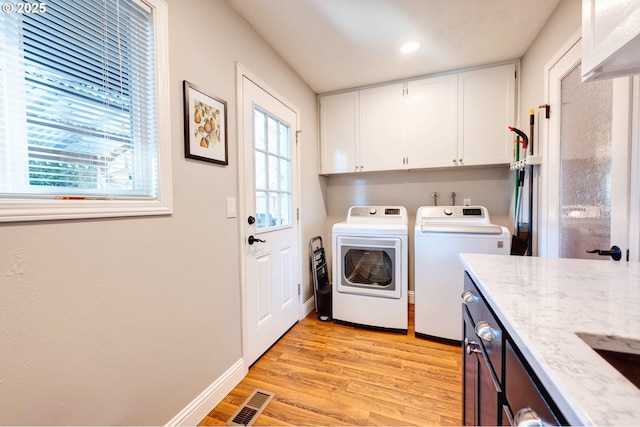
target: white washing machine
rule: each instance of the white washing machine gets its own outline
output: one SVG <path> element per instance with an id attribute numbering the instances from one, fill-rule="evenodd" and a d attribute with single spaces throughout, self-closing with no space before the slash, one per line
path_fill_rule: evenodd
<path id="1" fill-rule="evenodd" d="M 508 255 L 510 251 L 511 234 L 507 228 L 492 224 L 487 209 L 481 206 L 423 206 L 418 209 L 415 226 L 414 244 L 415 324 L 415 335 L 460 343 L 462 336 L 461 296 L 464 284 L 464 270 L 459 258 L 459 253 L 479 253 Z"/>
<path id="2" fill-rule="evenodd" d="M 333 319 L 340 322 L 408 333 L 408 225 L 406 208 L 399 206 L 354 206 L 349 209 L 346 221 L 334 225 L 332 229 L 332 261 L 333 269 L 332 314 Z"/>

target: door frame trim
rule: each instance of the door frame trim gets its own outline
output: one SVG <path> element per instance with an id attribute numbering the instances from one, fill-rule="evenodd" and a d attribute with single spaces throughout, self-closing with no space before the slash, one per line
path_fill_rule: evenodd
<path id="1" fill-rule="evenodd" d="M 632 104 L 631 131 L 631 154 L 630 169 L 629 222 L 629 248 L 630 254 L 629 261 L 640 262 L 640 76 L 634 76 L 631 80 L 632 90 L 631 100 Z"/>
<path id="2" fill-rule="evenodd" d="M 245 249 L 244 241 L 248 238 L 244 220 L 247 216 L 245 202 L 245 166 L 244 143 L 244 104 L 243 79 L 246 78 L 254 83 L 295 113 L 296 117 L 296 129 L 299 133 L 301 121 L 299 108 L 240 62 L 236 62 L 236 130 L 237 134 L 238 182 L 237 208 L 238 216 L 239 255 L 240 261 L 239 265 L 242 329 L 242 337 L 241 341 L 242 355 L 244 360 L 248 348 L 247 337 L 247 287 Z M 297 138 L 292 141 L 295 145 L 297 162 L 296 169 L 297 193 L 295 197 L 297 205 L 292 207 L 294 216 L 300 204 L 301 181 L 300 172 L 300 151 L 297 134 L 291 136 Z M 300 288 L 302 280 L 302 236 L 300 224 L 302 215 L 300 213 L 300 219 L 296 219 L 297 223 L 296 231 L 298 243 L 298 279 Z M 303 314 L 302 292 L 299 292 L 296 301 L 298 308 L 298 321 L 303 319 Z"/>

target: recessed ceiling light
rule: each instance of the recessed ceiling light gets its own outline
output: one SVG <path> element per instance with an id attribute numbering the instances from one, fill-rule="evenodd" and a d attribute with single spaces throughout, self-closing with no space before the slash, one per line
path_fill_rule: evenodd
<path id="1" fill-rule="evenodd" d="M 401 52 L 406 53 L 411 53 L 416 51 L 420 48 L 421 44 L 421 43 L 414 41 L 413 42 L 409 42 L 402 45 L 401 48 Z"/>

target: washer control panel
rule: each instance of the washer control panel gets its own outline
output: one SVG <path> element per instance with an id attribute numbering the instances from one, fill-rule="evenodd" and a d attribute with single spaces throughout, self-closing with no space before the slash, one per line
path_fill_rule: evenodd
<path id="1" fill-rule="evenodd" d="M 416 227 L 448 227 L 452 226 L 459 227 L 459 226 L 472 227 L 495 228 L 490 219 L 488 210 L 484 207 L 480 206 L 423 206 L 418 209 L 416 217 Z"/>
<path id="2" fill-rule="evenodd" d="M 420 208 L 420 218 L 465 218 L 484 219 L 488 218 L 488 213 L 485 207 L 479 206 L 471 207 L 473 206 L 426 206 Z"/>

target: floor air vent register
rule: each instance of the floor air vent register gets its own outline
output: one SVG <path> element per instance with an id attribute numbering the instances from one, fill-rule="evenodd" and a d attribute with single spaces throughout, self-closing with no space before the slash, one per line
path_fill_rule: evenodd
<path id="1" fill-rule="evenodd" d="M 230 426 L 248 426 L 252 425 L 268 404 L 275 394 L 261 389 L 256 389 L 236 412 L 232 416 L 227 422 L 226 424 Z"/>

